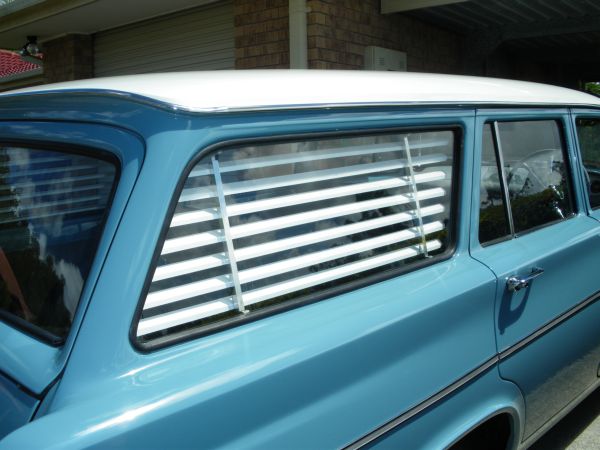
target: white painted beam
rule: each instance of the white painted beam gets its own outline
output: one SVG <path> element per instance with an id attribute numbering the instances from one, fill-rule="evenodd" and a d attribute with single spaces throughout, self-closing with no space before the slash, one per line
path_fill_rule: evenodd
<path id="1" fill-rule="evenodd" d="M 381 0 L 381 13 L 386 14 L 409 11 L 437 6 L 459 3 L 470 0 Z"/>

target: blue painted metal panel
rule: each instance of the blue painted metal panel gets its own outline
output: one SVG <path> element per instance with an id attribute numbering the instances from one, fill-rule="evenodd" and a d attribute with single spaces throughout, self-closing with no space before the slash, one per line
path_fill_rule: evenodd
<path id="1" fill-rule="evenodd" d="M 600 360 L 600 328 L 597 321 L 600 316 L 600 300 L 596 302 L 561 325 L 548 333 L 541 339 L 535 341 L 516 354 L 503 361 L 501 372 L 507 378 L 518 380 L 519 385 L 526 394 L 527 407 L 531 414 L 527 420 L 525 435 L 529 436 L 544 425 L 558 409 L 566 406 L 586 389 L 598 382 L 596 374 Z M 535 370 L 531 369 L 535 364 Z"/>
<path id="2" fill-rule="evenodd" d="M 436 450 L 449 447 L 467 433 L 485 421 L 499 414 L 505 414 L 509 418 L 513 433 L 508 448 L 516 448 L 520 439 L 523 425 L 522 421 L 525 411 L 525 405 L 520 392 L 516 385 L 500 378 L 496 366 L 463 388 L 459 392 L 449 396 L 429 410 L 365 447 L 377 449 L 427 449 Z"/>
<path id="3" fill-rule="evenodd" d="M 450 379 L 457 379 L 489 358 L 494 351 L 494 340 L 491 328 L 494 284 L 488 270 L 464 255 L 449 261 L 351 293 L 203 338 L 145 355 L 136 354 L 132 349 L 120 348 L 109 362 L 103 358 L 101 346 L 114 345 L 111 339 L 91 346 L 86 326 L 82 327 L 80 339 L 87 344 L 80 351 L 77 343 L 49 413 L 9 436 L 0 448 L 10 448 L 20 442 L 64 448 L 120 446 L 266 448 L 321 448 L 338 447 L 360 437 L 445 387 Z M 118 294 L 116 301 L 125 300 Z"/>
<path id="4" fill-rule="evenodd" d="M 56 376 L 59 370 L 56 363 L 60 350 L 29 336 L 7 324 L 0 322 L 0 370 L 23 385 L 33 392 L 40 393 Z"/>
<path id="5" fill-rule="evenodd" d="M 0 376 L 0 439 L 16 429 L 22 426 L 29 421 L 35 410 L 38 404 L 38 400 L 17 387 L 14 382 L 1 375 Z"/>

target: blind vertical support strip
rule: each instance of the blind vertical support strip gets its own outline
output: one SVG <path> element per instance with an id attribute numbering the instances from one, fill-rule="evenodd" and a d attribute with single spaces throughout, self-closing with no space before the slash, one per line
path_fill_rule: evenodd
<path id="1" fill-rule="evenodd" d="M 405 153 L 406 152 L 412 190 L 413 195 L 415 204 L 415 209 L 417 214 L 418 224 L 419 231 L 421 235 L 421 246 L 423 250 L 423 253 L 426 258 L 429 258 L 425 233 L 424 229 L 423 218 L 421 211 L 419 198 L 418 196 L 417 185 L 414 172 L 409 142 L 408 137 L 404 136 Z"/>
<path id="2" fill-rule="evenodd" d="M 247 312 L 244 305 L 238 270 L 234 255 L 235 255 L 234 248 L 227 211 L 225 198 L 221 176 L 219 168 L 219 163 L 215 155 L 212 158 L 212 165 L 218 201 L 221 212 L 221 217 L 226 247 L 227 249 L 227 257 L 230 265 L 231 275 L 234 287 L 237 306 L 239 311 L 243 313 Z"/>

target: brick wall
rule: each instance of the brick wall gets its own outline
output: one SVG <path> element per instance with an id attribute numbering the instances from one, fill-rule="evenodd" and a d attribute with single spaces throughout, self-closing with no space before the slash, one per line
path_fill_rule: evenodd
<path id="1" fill-rule="evenodd" d="M 288 0 L 234 0 L 235 52 L 235 69 L 266 68 L 289 68 L 289 23 Z"/>
<path id="2" fill-rule="evenodd" d="M 44 43 L 42 48 L 44 53 L 44 74 L 45 82 L 49 83 L 89 78 L 93 78 L 93 50 L 92 39 L 91 35 L 71 34 Z"/>
<path id="3" fill-rule="evenodd" d="M 396 14 L 380 15 L 380 0 L 308 0 L 307 4 L 310 11 L 308 15 L 308 51 L 309 67 L 317 69 L 363 69 L 365 46 L 377 46 L 407 52 L 408 71 L 461 73 L 461 38 L 454 34 L 432 26 L 406 15 Z"/>

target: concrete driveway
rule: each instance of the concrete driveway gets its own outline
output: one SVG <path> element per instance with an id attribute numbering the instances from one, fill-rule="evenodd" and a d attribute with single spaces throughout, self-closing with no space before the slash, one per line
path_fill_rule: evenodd
<path id="1" fill-rule="evenodd" d="M 530 450 L 600 450 L 600 389 L 596 389 L 592 394 L 559 422 L 546 434 L 531 447 Z"/>

